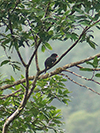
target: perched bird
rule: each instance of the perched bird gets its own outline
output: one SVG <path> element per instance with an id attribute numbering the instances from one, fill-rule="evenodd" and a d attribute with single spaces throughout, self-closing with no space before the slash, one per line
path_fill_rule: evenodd
<path id="1" fill-rule="evenodd" d="M 51 56 L 46 59 L 45 64 L 45 74 L 46 72 L 48 67 L 52 67 L 52 66 L 56 60 L 56 58 L 59 56 L 55 53 L 54 52 Z"/>

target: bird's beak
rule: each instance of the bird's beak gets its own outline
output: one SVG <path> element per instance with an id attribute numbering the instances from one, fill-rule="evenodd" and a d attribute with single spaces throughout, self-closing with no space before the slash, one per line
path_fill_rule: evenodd
<path id="1" fill-rule="evenodd" d="M 56 59 L 58 56 L 57 54 Z"/>

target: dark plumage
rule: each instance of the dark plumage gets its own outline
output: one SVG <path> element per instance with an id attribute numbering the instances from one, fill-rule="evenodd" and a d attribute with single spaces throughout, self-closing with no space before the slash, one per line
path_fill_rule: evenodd
<path id="1" fill-rule="evenodd" d="M 52 67 L 52 66 L 56 60 L 56 58 L 59 56 L 55 53 L 54 52 L 51 56 L 46 59 L 45 64 L 45 74 L 46 72 L 48 67 Z"/>

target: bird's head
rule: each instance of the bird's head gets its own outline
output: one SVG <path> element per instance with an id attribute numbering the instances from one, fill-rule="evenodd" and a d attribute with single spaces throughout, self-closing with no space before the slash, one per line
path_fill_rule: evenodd
<path id="1" fill-rule="evenodd" d="M 55 53 L 54 53 L 50 56 L 56 58 L 59 56 Z"/>

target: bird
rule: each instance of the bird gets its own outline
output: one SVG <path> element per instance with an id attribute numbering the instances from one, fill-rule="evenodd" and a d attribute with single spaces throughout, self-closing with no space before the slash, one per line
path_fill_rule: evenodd
<path id="1" fill-rule="evenodd" d="M 56 60 L 56 58 L 59 56 L 55 53 L 54 52 L 51 56 L 46 59 L 44 65 L 45 63 L 45 74 L 47 70 L 47 68 L 48 68 L 52 67 L 54 63 Z"/>

